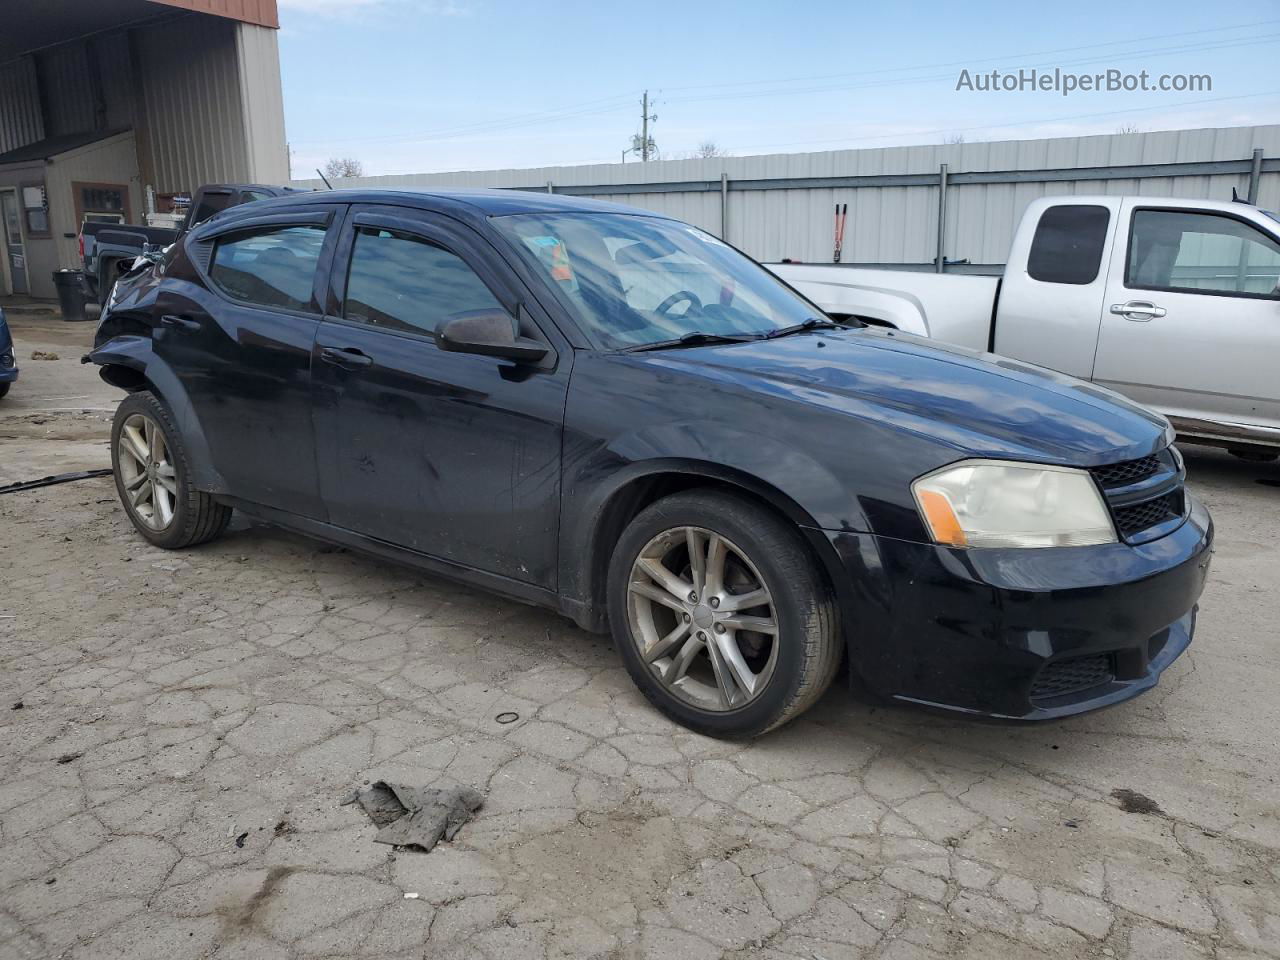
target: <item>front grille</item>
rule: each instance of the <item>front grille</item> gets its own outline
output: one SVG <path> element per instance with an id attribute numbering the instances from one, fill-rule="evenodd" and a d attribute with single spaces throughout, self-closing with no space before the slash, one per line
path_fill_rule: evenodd
<path id="1" fill-rule="evenodd" d="M 1125 536 L 1130 536 L 1162 523 L 1181 517 L 1183 510 L 1183 494 L 1180 489 L 1156 498 L 1113 510 L 1116 525 L 1120 533 Z"/>
<path id="2" fill-rule="evenodd" d="M 1144 542 L 1146 532 L 1185 515 L 1185 498 L 1182 487 L 1183 477 L 1181 463 L 1171 447 L 1146 457 L 1090 468 L 1090 472 L 1107 501 L 1119 536 L 1130 542 Z M 1165 531 L 1156 530 L 1152 536 Z"/>
<path id="3" fill-rule="evenodd" d="M 1031 689 L 1031 700 L 1050 699 L 1090 689 L 1112 681 L 1115 674 L 1112 654 L 1099 654 L 1061 660 L 1047 664 L 1038 674 Z"/>
<path id="4" fill-rule="evenodd" d="M 1091 472 L 1097 482 L 1103 489 L 1136 483 L 1153 475 L 1161 469 L 1162 464 L 1159 455 L 1152 455 L 1143 458 L 1091 468 Z"/>

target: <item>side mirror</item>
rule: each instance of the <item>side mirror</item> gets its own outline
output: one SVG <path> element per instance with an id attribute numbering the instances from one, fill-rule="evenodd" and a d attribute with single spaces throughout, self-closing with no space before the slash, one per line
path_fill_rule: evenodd
<path id="1" fill-rule="evenodd" d="M 530 338 L 517 336 L 515 321 L 505 312 L 498 310 L 478 310 L 455 314 L 444 319 L 437 328 L 437 344 L 443 351 L 493 356 L 520 362 L 531 363 L 542 359 L 549 350 L 544 344 Z"/>

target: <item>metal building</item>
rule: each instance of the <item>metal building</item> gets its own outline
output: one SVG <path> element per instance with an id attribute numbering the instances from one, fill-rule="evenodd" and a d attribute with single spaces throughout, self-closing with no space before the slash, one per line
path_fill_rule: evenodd
<path id="1" fill-rule="evenodd" d="M 1034 198 L 1065 194 L 1135 194 L 1230 200 L 1233 190 L 1269 209 L 1280 209 L 1280 124 L 1015 141 L 896 147 L 825 152 L 564 167 L 371 177 L 342 181 L 342 185 L 387 187 L 434 186 L 490 186 L 592 196 L 650 209 L 684 219 L 722 237 L 760 260 L 831 261 L 833 253 L 833 211 L 836 203 L 849 204 L 842 262 L 938 269 L 945 257 L 947 271 L 998 274 L 1023 211 Z M 297 184 L 322 188 L 318 179 Z"/>
<path id="2" fill-rule="evenodd" d="M 77 233 L 86 219 L 141 223 L 145 212 L 165 212 L 174 201 L 206 182 L 286 183 L 289 173 L 278 58 L 276 0 L 6 0 L 0 12 L 0 292 L 53 296 L 52 272 L 59 267 L 78 267 Z"/>

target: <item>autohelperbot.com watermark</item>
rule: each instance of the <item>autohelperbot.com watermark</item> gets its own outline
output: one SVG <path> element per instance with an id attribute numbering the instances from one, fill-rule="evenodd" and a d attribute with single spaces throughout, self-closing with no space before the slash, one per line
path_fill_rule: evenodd
<path id="1" fill-rule="evenodd" d="M 1170 73 L 1154 74 L 1144 69 L 1134 72 L 1113 68 L 1093 73 L 1078 73 L 1054 69 L 1023 68 L 1015 71 L 996 70 L 975 72 L 962 68 L 956 82 L 955 91 L 984 92 L 1056 92 L 1064 96 L 1079 92 L 1211 92 L 1213 88 L 1212 76 L 1208 74 Z"/>

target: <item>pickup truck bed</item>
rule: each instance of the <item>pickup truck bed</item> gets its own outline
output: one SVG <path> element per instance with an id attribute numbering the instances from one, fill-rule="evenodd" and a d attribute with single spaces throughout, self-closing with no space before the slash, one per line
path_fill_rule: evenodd
<path id="1" fill-rule="evenodd" d="M 911 333 L 980 350 L 989 350 L 994 308 L 1001 279 L 995 277 L 950 275 L 910 272 L 879 269 L 868 269 L 830 264 L 764 264 L 768 268 L 799 289 L 830 315 L 840 317 L 854 316 Z"/>

